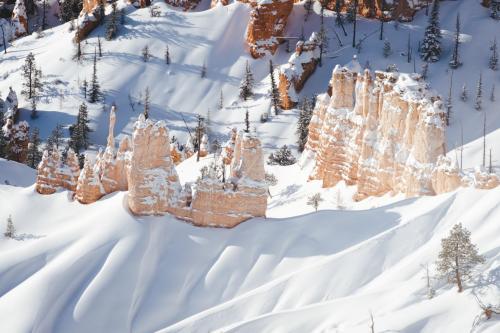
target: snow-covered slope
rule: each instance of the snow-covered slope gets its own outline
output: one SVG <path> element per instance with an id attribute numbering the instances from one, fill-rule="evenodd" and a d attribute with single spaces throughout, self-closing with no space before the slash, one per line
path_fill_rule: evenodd
<path id="1" fill-rule="evenodd" d="M 485 302 L 499 303 L 500 291 L 498 277 L 500 266 L 499 242 L 500 190 L 483 191 L 467 189 L 440 196 L 405 200 L 375 209 L 355 211 L 328 210 L 287 218 L 254 219 L 233 229 L 198 228 L 170 217 L 134 217 L 126 208 L 125 193 L 115 193 L 91 205 L 82 205 L 70 200 L 66 191 L 49 196 L 37 195 L 33 186 L 24 188 L 0 185 L 0 210 L 3 224 L 8 214 L 12 215 L 18 234 L 16 240 L 0 238 L 0 332 L 279 332 L 366 332 L 371 310 L 378 331 L 425 332 L 468 332 L 474 319 L 481 312 L 472 294 L 477 294 Z M 437 292 L 435 299 L 427 300 L 423 266 L 428 263 L 435 276 L 434 262 L 439 251 L 440 241 L 458 221 L 472 231 L 472 238 L 487 259 L 462 295 L 436 278 L 432 283 Z M 500 328 L 500 317 L 480 326 L 480 332 L 497 332 Z M 278 204 L 270 209 L 269 215 L 280 216 Z M 2 164 L 0 170 L 3 174 L 13 165 Z M 296 209 L 306 209 L 303 201 L 295 204 Z"/>

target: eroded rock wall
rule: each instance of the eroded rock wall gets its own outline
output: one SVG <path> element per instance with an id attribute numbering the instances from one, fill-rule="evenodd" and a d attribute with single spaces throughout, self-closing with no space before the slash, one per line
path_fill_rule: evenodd
<path id="1" fill-rule="evenodd" d="M 283 37 L 288 18 L 292 10 L 294 1 L 292 0 L 255 0 L 249 3 L 253 7 L 250 19 L 247 29 L 247 42 L 249 46 L 252 57 L 257 58 L 263 57 L 267 54 L 274 54 L 282 41 L 279 37 Z"/>

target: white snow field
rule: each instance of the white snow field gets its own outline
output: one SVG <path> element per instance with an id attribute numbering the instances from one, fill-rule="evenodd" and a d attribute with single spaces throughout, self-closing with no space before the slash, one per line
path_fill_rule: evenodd
<path id="1" fill-rule="evenodd" d="M 342 184 L 323 190 L 319 181 L 307 181 L 310 165 L 266 166 L 279 180 L 270 190 L 267 218 L 254 219 L 231 229 L 198 228 L 169 216 L 135 217 L 128 211 L 125 192 L 111 194 L 91 205 L 80 205 L 65 190 L 46 197 L 34 192 L 35 170 L 0 158 L 0 333 L 105 332 L 370 332 L 370 316 L 372 312 L 376 332 L 468 333 L 481 310 L 476 301 L 500 305 L 500 188 L 488 191 L 463 188 L 441 196 L 406 199 L 399 195 L 353 202 L 350 198 L 355 189 Z M 204 0 L 196 12 L 182 12 L 158 2 L 164 16 L 152 19 L 148 10 L 126 7 L 127 15 L 116 40 L 103 42 L 104 55 L 98 62 L 98 76 L 106 97 L 105 104 L 90 105 L 92 153 L 106 143 L 110 103 L 118 104 L 116 136 L 131 135 L 132 126 L 143 107 L 139 103 L 147 86 L 151 89 L 153 119 L 165 119 L 172 133 L 185 143 L 187 136 L 183 118 L 193 129 L 197 112 L 206 116 L 209 107 L 213 133 L 225 141 L 230 127 L 242 127 L 246 109 L 267 153 L 284 144 L 294 146 L 298 110 L 286 111 L 261 125 L 259 116 L 269 108 L 269 58 L 252 60 L 245 46 L 245 32 L 250 10 L 247 5 L 238 3 L 206 10 L 209 2 Z M 489 101 L 490 88 L 497 84 L 497 102 L 500 98 L 500 72 L 488 70 L 489 44 L 495 36 L 500 40 L 500 23 L 489 19 L 477 0 L 460 0 L 441 3 L 441 26 L 444 35 L 442 60 L 429 66 L 429 85 L 447 98 L 450 74 L 448 67 L 456 15 L 461 13 L 463 42 L 460 49 L 463 66 L 454 72 L 452 121 L 446 132 L 449 155 L 458 158 L 462 127 L 464 167 L 468 171 L 482 163 L 483 116 L 487 118 L 486 149 L 492 149 L 494 171 L 500 172 L 500 112 L 499 103 Z M 58 122 L 66 128 L 75 121 L 79 105 L 84 100 L 79 88 L 84 79 L 90 80 L 93 54 L 98 35 L 105 36 L 105 26 L 99 27 L 83 44 L 86 59 L 79 63 L 72 60 L 74 50 L 67 24 L 47 30 L 44 38 L 27 37 L 14 41 L 6 54 L 0 54 L 0 92 L 4 97 L 10 85 L 19 93 L 22 85 L 20 69 L 28 52 L 33 52 L 44 74 L 45 88 L 37 119 L 30 119 L 29 103 L 21 97 L 21 119 L 28 120 L 46 138 Z M 383 69 L 394 62 L 402 72 L 413 71 L 413 63 L 405 62 L 408 33 L 415 51 L 428 19 L 421 11 L 412 23 L 386 24 L 385 29 L 394 53 L 384 59 L 376 21 L 360 19 L 359 36 L 368 35 L 357 58 L 363 67 L 368 59 L 372 69 Z M 458 221 L 468 228 L 486 262 L 479 266 L 461 294 L 437 277 L 435 265 L 442 239 Z M 348 37 L 334 24 L 334 14 L 328 11 L 325 21 L 330 37 L 329 56 L 308 81 L 301 97 L 325 92 L 334 64 L 348 64 L 357 51 L 350 47 L 352 25 L 346 25 Z M 319 17 L 315 13 L 304 23 L 303 3 L 296 3 L 285 34 L 298 37 L 303 26 L 306 37 L 319 28 Z M 247 60 L 251 65 L 257 84 L 255 98 L 247 102 L 238 101 L 238 88 Z M 210 162 L 210 155 L 197 164 L 192 158 L 177 167 L 181 182 L 196 180 L 200 168 Z M 500 333 L 500 315 L 477 325 L 474 332 Z M 483 78 L 483 112 L 474 110 L 475 87 L 481 71 Z M 307 197 L 319 191 L 325 200 L 317 213 L 306 203 Z M 10 214 L 18 233 L 15 239 L 6 239 L 2 234 Z M 272 59 L 276 65 L 285 63 L 290 55 L 283 45 Z M 435 298 L 427 298 L 425 266 L 429 266 Z M 148 44 L 154 58 L 144 63 L 140 51 Z M 463 82 L 467 84 L 470 99 L 463 103 L 459 98 Z M 168 67 L 162 58 L 168 44 L 173 62 Z M 225 109 L 215 110 L 222 90 Z M 204 62 L 207 67 L 207 78 L 199 77 Z M 332 30 L 336 29 L 344 46 L 340 47 Z M 420 72 L 421 61 L 417 58 L 416 69 Z"/>

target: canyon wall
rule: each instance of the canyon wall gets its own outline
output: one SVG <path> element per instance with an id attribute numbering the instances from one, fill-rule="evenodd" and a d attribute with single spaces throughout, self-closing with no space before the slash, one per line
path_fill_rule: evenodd
<path id="1" fill-rule="evenodd" d="M 288 18 L 292 10 L 294 1 L 292 0 L 255 0 L 250 2 L 252 9 L 250 20 L 247 29 L 247 42 L 249 46 L 252 57 L 256 58 L 260 58 L 268 54 L 274 54 L 282 41 L 282 39 Z"/>
<path id="2" fill-rule="evenodd" d="M 307 80 L 314 73 L 320 57 L 319 43 L 319 39 L 316 33 L 313 33 L 308 41 L 299 41 L 296 46 L 295 51 L 290 58 L 287 64 L 280 66 L 278 70 L 279 78 L 278 90 L 280 95 L 281 107 L 286 110 L 292 108 L 298 104 L 298 94 L 302 89 Z"/>
<path id="3" fill-rule="evenodd" d="M 358 0 L 358 14 L 370 18 L 382 18 L 389 20 L 411 21 L 413 18 L 417 10 L 424 8 L 427 4 L 431 5 L 433 0 L 400 0 L 396 1 L 380 0 Z M 354 0 L 340 0 L 340 5 L 341 11 L 345 13 L 354 2 Z M 331 10 L 336 10 L 337 0 L 329 0 L 327 3 L 327 8 Z"/>
<path id="4" fill-rule="evenodd" d="M 323 94 L 318 97 L 309 128 L 309 134 L 303 158 L 315 157 L 315 166 L 310 178 L 322 180 L 324 188 L 334 186 L 340 181 L 344 181 L 349 185 L 357 185 L 357 192 L 353 199 L 360 200 L 370 196 L 378 196 L 388 193 L 403 193 L 408 196 L 431 195 L 447 192 L 467 183 L 459 172 L 443 157 L 446 152 L 445 141 L 445 111 L 440 97 L 431 92 L 422 78 L 416 74 L 408 74 L 375 72 L 374 77 L 367 69 L 362 75 L 337 65 L 333 72 L 329 87 L 330 94 Z M 478 173 L 474 181 L 483 188 L 495 183 L 495 176 Z"/>
<path id="5" fill-rule="evenodd" d="M 102 0 L 83 0 L 83 6 L 79 16 L 77 20 L 77 27 L 74 38 L 75 44 L 83 40 L 92 31 L 99 25 L 100 21 L 104 19 L 103 15 L 105 14 L 101 13 L 100 6 Z"/>

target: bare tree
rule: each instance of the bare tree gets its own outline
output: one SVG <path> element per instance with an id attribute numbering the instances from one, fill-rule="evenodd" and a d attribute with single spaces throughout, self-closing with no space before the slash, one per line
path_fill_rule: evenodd
<path id="1" fill-rule="evenodd" d="M 4 236 L 8 238 L 14 238 L 15 236 L 15 232 L 16 232 L 11 215 L 8 216 L 7 221 L 6 231 L 4 232 Z"/>
<path id="2" fill-rule="evenodd" d="M 316 212 L 317 211 L 321 202 L 323 201 L 323 198 L 322 198 L 320 193 L 317 193 L 309 197 L 308 198 L 307 205 L 313 206 Z"/>

